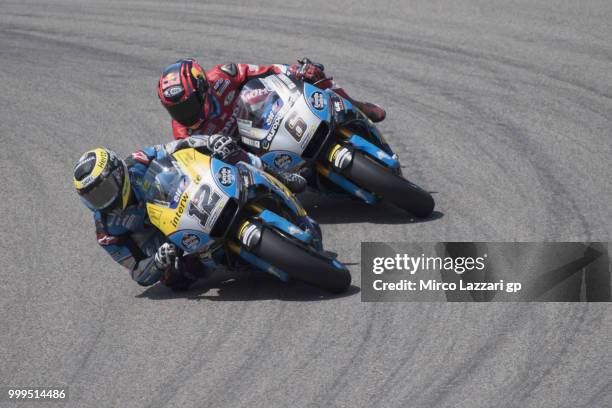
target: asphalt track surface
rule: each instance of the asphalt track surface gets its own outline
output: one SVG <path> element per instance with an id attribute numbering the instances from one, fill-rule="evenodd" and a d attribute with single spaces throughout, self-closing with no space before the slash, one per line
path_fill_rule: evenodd
<path id="1" fill-rule="evenodd" d="M 609 304 L 455 304 L 433 303 L 367 304 L 359 302 L 360 241 L 528 240 L 567 241 L 609 240 L 611 235 L 612 79 L 612 4 L 608 1 L 392 1 L 376 7 L 375 2 L 309 1 L 297 6 L 281 2 L 227 2 L 210 4 L 143 1 L 57 2 L 2 0 L 0 13 L 1 195 L 0 386 L 69 386 L 69 407 L 506 407 L 612 407 L 612 316 Z M 213 283 L 178 297 L 161 288 L 139 288 L 95 243 L 91 216 L 71 189 L 71 167 L 83 151 L 101 144 L 126 154 L 143 146 L 171 140 L 169 122 L 155 95 L 155 83 L 162 67 L 182 56 L 197 56 L 206 67 L 218 62 L 290 62 L 302 55 L 325 63 L 328 71 L 358 98 L 379 102 L 389 113 L 382 127 L 404 163 L 404 174 L 435 193 L 438 211 L 430 221 L 416 222 L 389 207 L 377 208 L 310 195 L 303 199 L 323 226 L 326 246 L 350 266 L 355 287 L 348 295 L 334 298 L 300 284 L 285 285 L 257 274 L 231 283 Z"/>

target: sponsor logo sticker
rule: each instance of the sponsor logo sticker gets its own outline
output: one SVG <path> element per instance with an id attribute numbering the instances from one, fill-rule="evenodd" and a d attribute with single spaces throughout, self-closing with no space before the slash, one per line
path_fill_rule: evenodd
<path id="1" fill-rule="evenodd" d="M 267 138 L 267 140 L 271 141 L 272 139 L 276 134 L 282 120 L 282 115 L 277 115 L 275 120 L 269 131 Z"/>
<path id="2" fill-rule="evenodd" d="M 230 80 L 226 79 L 225 80 L 221 79 L 217 79 L 214 83 L 213 88 L 217 91 L 219 95 L 223 94 L 225 90 L 226 90 L 230 83 Z"/>
<path id="3" fill-rule="evenodd" d="M 190 250 L 193 249 L 198 246 L 200 240 L 198 236 L 194 234 L 193 234 L 188 233 L 183 235 L 181 242 L 183 246 Z"/>
<path id="4" fill-rule="evenodd" d="M 186 208 L 186 207 L 189 197 L 187 193 L 184 193 L 178 204 L 175 214 L 170 223 L 175 228 L 177 228 L 180 220 Z"/>
<path id="5" fill-rule="evenodd" d="M 184 90 L 182 86 L 173 86 L 169 88 L 168 88 L 163 91 L 164 96 L 167 98 L 171 98 L 176 96 L 182 93 Z"/>
<path id="6" fill-rule="evenodd" d="M 326 103 L 325 98 L 321 92 L 317 91 L 310 96 L 310 102 L 313 107 L 318 110 L 321 110 L 325 108 Z"/>
<path id="7" fill-rule="evenodd" d="M 286 154 L 279 154 L 275 156 L 274 162 L 275 166 L 281 169 L 288 169 L 292 162 L 292 159 L 290 155 Z"/>
<path id="8" fill-rule="evenodd" d="M 246 137 L 242 137 L 241 139 L 244 144 L 258 148 L 260 148 L 260 142 L 256 140 L 251 139 Z"/>
<path id="9" fill-rule="evenodd" d="M 334 109 L 336 112 L 340 112 L 346 109 L 345 108 L 343 101 L 342 103 L 342 100 L 337 100 L 335 101 L 334 102 Z"/>
<path id="10" fill-rule="evenodd" d="M 278 76 L 281 80 L 288 88 L 290 90 L 294 90 L 296 87 L 295 83 L 288 77 L 284 74 L 279 74 Z"/>
<path id="11" fill-rule="evenodd" d="M 222 185 L 224 186 L 228 186 L 232 185 L 234 181 L 234 177 L 233 173 L 229 167 L 222 167 L 217 174 L 217 178 Z"/>

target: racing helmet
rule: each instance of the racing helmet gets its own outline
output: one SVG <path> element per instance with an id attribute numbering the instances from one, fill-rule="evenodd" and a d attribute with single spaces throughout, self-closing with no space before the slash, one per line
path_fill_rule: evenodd
<path id="1" fill-rule="evenodd" d="M 84 153 L 74 167 L 73 176 L 74 185 L 83 202 L 92 210 L 109 211 L 121 206 L 122 209 L 126 208 L 130 195 L 131 187 L 126 163 L 115 153 L 105 148 L 97 148 Z"/>
<path id="2" fill-rule="evenodd" d="M 165 68 L 160 77 L 158 84 L 158 96 L 161 102 L 173 119 L 184 126 L 193 128 L 199 126 L 206 119 L 205 108 L 208 97 L 210 86 L 203 69 L 194 59 L 181 59 Z"/>

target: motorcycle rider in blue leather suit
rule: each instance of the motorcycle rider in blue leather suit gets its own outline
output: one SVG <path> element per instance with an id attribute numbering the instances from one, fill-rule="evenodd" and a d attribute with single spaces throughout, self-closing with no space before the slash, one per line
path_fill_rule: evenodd
<path id="1" fill-rule="evenodd" d="M 174 289 L 185 289 L 196 280 L 206 274 L 204 266 L 199 260 L 186 258 L 181 268 L 172 268 L 177 256 L 177 249 L 173 244 L 166 242 L 165 236 L 151 224 L 147 216 L 145 202 L 146 189 L 153 187 L 143 185 L 144 176 L 150 163 L 155 159 L 161 159 L 181 149 L 191 147 L 231 164 L 243 161 L 262 169 L 262 163 L 259 158 L 239 148 L 231 138 L 221 135 L 195 136 L 165 144 L 156 145 L 137 151 L 124 160 L 120 159 L 116 153 L 104 148 L 99 148 L 88 151 L 79 159 L 74 168 L 74 185 L 84 204 L 93 211 L 98 242 L 111 256 L 114 260 L 128 269 L 133 280 L 146 287 L 159 281 Z M 291 176 L 284 173 L 274 176 Z"/>

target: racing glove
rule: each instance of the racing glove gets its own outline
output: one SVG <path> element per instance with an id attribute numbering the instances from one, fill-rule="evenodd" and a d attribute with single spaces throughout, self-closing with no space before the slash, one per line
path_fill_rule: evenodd
<path id="1" fill-rule="evenodd" d="M 180 256 L 178 248 L 174 244 L 168 243 L 164 243 L 157 251 L 154 257 L 154 262 L 156 267 L 163 271 L 163 275 L 161 281 L 165 286 L 178 291 L 188 289 L 195 280 L 195 278 L 191 276 L 186 276 L 183 266 L 182 257 Z"/>
<path id="2" fill-rule="evenodd" d="M 300 174 L 288 172 L 277 169 L 262 162 L 265 171 L 270 174 L 276 178 L 288 188 L 292 193 L 297 194 L 301 193 L 305 190 L 307 185 L 307 181 L 304 176 Z"/>
<path id="3" fill-rule="evenodd" d="M 207 148 L 208 146 L 209 137 L 204 135 L 195 135 L 183 139 L 179 139 L 164 145 L 164 148 L 167 154 L 172 154 L 180 150 L 187 148 L 196 148 L 203 147 Z"/>
<path id="4" fill-rule="evenodd" d="M 215 157 L 223 161 L 225 161 L 231 155 L 240 149 L 236 143 L 231 137 L 219 134 L 211 135 L 208 140 L 208 147 L 209 149 Z"/>
<path id="5" fill-rule="evenodd" d="M 293 72 L 296 79 L 311 83 L 315 83 L 323 79 L 326 79 L 326 76 L 324 72 L 324 68 L 323 64 L 317 63 L 313 63 L 309 58 L 303 58 L 297 61 L 297 63 L 292 66 L 290 70 Z"/>
<path id="6" fill-rule="evenodd" d="M 154 260 L 155 264 L 159 269 L 164 270 L 172 266 L 176 259 L 177 251 L 175 245 L 170 243 L 163 243 L 158 249 L 155 255 Z"/>

